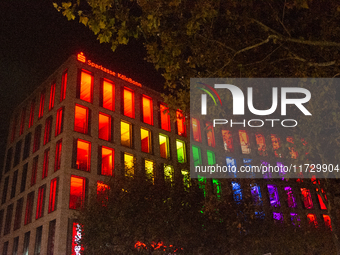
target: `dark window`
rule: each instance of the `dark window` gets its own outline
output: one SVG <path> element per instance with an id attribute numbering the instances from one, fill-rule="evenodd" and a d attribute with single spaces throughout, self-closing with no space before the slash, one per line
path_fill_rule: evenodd
<path id="1" fill-rule="evenodd" d="M 25 118 L 26 112 L 26 107 L 23 107 L 21 114 L 20 128 L 19 135 L 22 135 L 24 131 Z"/>
<path id="2" fill-rule="evenodd" d="M 51 116 L 47 118 L 45 122 L 44 139 L 44 145 L 51 141 L 51 136 L 52 120 L 52 116 Z"/>
<path id="3" fill-rule="evenodd" d="M 37 176 L 38 162 L 38 156 L 36 156 L 33 160 L 32 167 L 31 182 L 31 186 L 35 185 Z"/>
<path id="4" fill-rule="evenodd" d="M 24 202 L 23 198 L 22 198 L 17 201 L 15 216 L 14 221 L 14 226 L 13 230 L 16 230 L 20 228 L 21 224 L 22 213 L 23 207 L 23 202 Z"/>
<path id="5" fill-rule="evenodd" d="M 14 238 L 13 244 L 13 248 L 12 255 L 17 255 L 18 253 L 18 247 L 19 241 L 19 237 L 15 237 L 17 238 Z"/>
<path id="6" fill-rule="evenodd" d="M 57 141 L 56 146 L 55 163 L 55 166 L 54 171 L 56 171 L 60 169 L 61 159 L 62 144 L 62 140 L 60 139 L 61 140 Z"/>
<path id="7" fill-rule="evenodd" d="M 65 70 L 62 75 L 61 91 L 60 98 L 60 102 L 64 100 L 66 96 L 67 80 L 67 70 Z"/>
<path id="8" fill-rule="evenodd" d="M 6 235 L 10 233 L 10 230 L 12 221 L 12 217 L 14 204 L 12 204 L 7 207 L 7 211 L 5 223 L 4 230 L 4 235 Z"/>
<path id="9" fill-rule="evenodd" d="M 28 232 L 26 232 L 24 238 L 23 253 L 23 255 L 28 255 L 29 246 L 30 238 L 30 231 Z"/>
<path id="10" fill-rule="evenodd" d="M 34 255 L 40 255 L 41 249 L 42 232 L 42 226 L 41 226 L 36 229 L 35 247 L 34 251 Z"/>
<path id="11" fill-rule="evenodd" d="M 26 163 L 23 167 L 22 177 L 21 180 L 20 193 L 25 191 L 26 185 L 27 176 L 28 168 L 28 163 Z"/>
<path id="12" fill-rule="evenodd" d="M 3 250 L 3 255 L 8 255 L 8 250 L 9 242 L 8 241 L 4 243 Z"/>
<path id="13" fill-rule="evenodd" d="M 29 129 L 33 124 L 34 118 L 35 104 L 35 100 L 33 99 L 31 103 L 30 111 L 29 122 L 29 127 L 28 125 Z"/>
<path id="14" fill-rule="evenodd" d="M 15 116 L 15 118 L 13 120 L 12 124 L 12 128 L 11 133 L 12 131 L 11 136 L 11 142 L 13 142 L 15 138 L 16 132 L 17 118 L 19 117 Z"/>
<path id="15" fill-rule="evenodd" d="M 22 140 L 21 140 L 17 142 L 16 145 L 15 149 L 14 160 L 13 167 L 17 166 L 19 164 L 21 156 Z"/>
<path id="16" fill-rule="evenodd" d="M 24 225 L 26 225 L 30 223 L 31 223 L 32 219 L 33 204 L 34 200 L 34 191 L 30 193 L 27 196 L 26 206 L 25 211 L 25 216 Z"/>
<path id="17" fill-rule="evenodd" d="M 33 153 L 37 151 L 38 149 L 39 151 L 40 145 L 41 135 L 42 125 L 40 125 L 36 127 L 34 137 L 33 149 Z"/>
<path id="18" fill-rule="evenodd" d="M 32 135 L 33 134 L 29 133 L 25 136 L 24 147 L 23 156 L 23 160 L 27 158 L 28 158 L 29 154 L 30 154 L 30 150 L 31 140 Z"/>
<path id="19" fill-rule="evenodd" d="M 6 159 L 5 173 L 9 172 L 11 168 L 12 159 L 13 155 L 13 148 L 9 148 L 11 149 L 8 149 Z"/>
<path id="20" fill-rule="evenodd" d="M 13 198 L 15 196 L 17 183 L 18 177 L 18 170 L 16 170 L 13 174 L 12 185 L 11 189 L 11 193 L 10 198 Z"/>
<path id="21" fill-rule="evenodd" d="M 2 228 L 3 230 L 3 226 L 4 220 L 3 222 L 4 218 L 4 210 L 3 208 L 0 212 L 0 236 L 1 238 Z"/>
<path id="22" fill-rule="evenodd" d="M 2 197 L 2 204 L 4 204 L 6 202 L 8 189 L 9 181 L 9 177 L 8 175 L 5 179 L 3 188 Z"/>
<path id="23" fill-rule="evenodd" d="M 50 221 L 49 226 L 48 240 L 47 249 L 47 255 L 53 255 L 54 253 L 55 234 L 56 222 L 56 220 L 52 220 L 54 221 Z"/>

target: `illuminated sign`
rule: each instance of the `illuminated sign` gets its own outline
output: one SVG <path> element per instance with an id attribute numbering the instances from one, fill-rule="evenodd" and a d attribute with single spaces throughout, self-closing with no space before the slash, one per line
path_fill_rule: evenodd
<path id="1" fill-rule="evenodd" d="M 87 60 L 86 62 L 86 58 L 82 52 L 77 55 L 77 60 L 84 63 L 89 65 L 90 66 L 105 72 L 116 77 L 128 82 L 132 84 L 137 86 L 141 87 L 143 86 L 139 83 L 135 81 L 130 78 L 126 77 L 126 76 L 119 73 L 117 73 L 113 71 L 95 63 L 90 60 Z"/>

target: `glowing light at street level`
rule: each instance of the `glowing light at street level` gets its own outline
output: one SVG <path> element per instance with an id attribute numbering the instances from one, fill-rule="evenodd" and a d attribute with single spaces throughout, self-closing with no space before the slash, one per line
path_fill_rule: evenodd
<path id="1" fill-rule="evenodd" d="M 95 63 L 88 59 L 87 61 L 85 56 L 82 52 L 78 54 L 77 55 L 77 60 L 90 66 L 105 72 L 116 77 L 120 78 L 120 79 L 128 82 L 139 87 L 142 87 L 141 83 L 135 81 L 130 78 L 125 76 L 125 75 L 118 73 L 115 72 L 109 69 Z"/>

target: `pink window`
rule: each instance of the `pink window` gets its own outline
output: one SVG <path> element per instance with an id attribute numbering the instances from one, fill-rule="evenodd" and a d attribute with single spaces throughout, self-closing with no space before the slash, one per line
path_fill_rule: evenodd
<path id="1" fill-rule="evenodd" d="M 49 202 L 48 213 L 54 212 L 56 208 L 56 204 L 57 188 L 57 184 L 58 179 L 57 178 L 53 178 L 50 183 L 50 187 Z"/>
<path id="2" fill-rule="evenodd" d="M 43 169 L 42 174 L 42 179 L 46 178 L 48 174 L 49 160 L 50 149 L 49 148 L 45 150 L 44 153 Z"/>
<path id="3" fill-rule="evenodd" d="M 67 80 L 67 70 L 65 70 L 62 75 L 61 91 L 60 96 L 60 102 L 64 100 L 66 96 Z"/>
<path id="4" fill-rule="evenodd" d="M 45 95 L 45 91 L 44 89 L 41 93 L 40 97 L 39 112 L 38 117 L 39 119 L 43 117 L 44 109 Z"/>
<path id="5" fill-rule="evenodd" d="M 104 79 L 102 82 L 102 90 L 101 105 L 102 107 L 112 111 L 116 110 L 115 109 L 115 84 L 112 82 L 108 80 Z"/>
<path id="6" fill-rule="evenodd" d="M 29 122 L 29 126 L 28 126 L 29 128 L 33 125 L 34 117 L 35 104 L 35 100 L 32 100 L 30 109 Z"/>
<path id="7" fill-rule="evenodd" d="M 114 150 L 110 148 L 106 147 L 103 146 L 101 149 L 101 175 L 112 176 L 113 176 L 114 162 Z"/>
<path id="8" fill-rule="evenodd" d="M 22 135 L 24 131 L 25 120 L 26 112 L 26 108 L 25 106 L 22 110 L 21 115 L 20 128 L 19 135 Z"/>
<path id="9" fill-rule="evenodd" d="M 49 105 L 49 110 L 52 110 L 54 106 L 55 98 L 55 94 L 56 84 L 55 82 L 51 84 L 50 92 Z"/>
<path id="10" fill-rule="evenodd" d="M 37 205 L 36 212 L 36 219 L 38 219 L 42 217 L 43 215 L 44 205 L 45 189 L 45 185 L 44 185 L 40 187 L 39 186 L 38 193 Z"/>
<path id="11" fill-rule="evenodd" d="M 85 197 L 86 180 L 85 178 L 72 175 L 71 177 L 70 186 L 70 193 L 69 208 L 72 209 L 78 209 L 82 207 L 84 205 Z"/>
<path id="12" fill-rule="evenodd" d="M 215 141 L 214 130 L 212 124 L 213 123 L 207 122 L 206 124 L 207 140 L 208 146 L 213 147 L 215 147 Z"/>
<path id="13" fill-rule="evenodd" d="M 160 111 L 161 123 L 161 127 L 162 129 L 170 132 L 171 130 L 170 119 L 169 108 L 164 104 L 160 104 Z"/>
<path id="14" fill-rule="evenodd" d="M 142 100 L 142 108 L 143 118 L 143 122 L 147 124 L 153 125 L 153 103 L 152 98 L 149 97 L 145 95 L 143 95 Z"/>
<path id="15" fill-rule="evenodd" d="M 301 188 L 301 192 L 303 197 L 304 207 L 307 209 L 313 209 L 313 204 L 311 196 L 310 190 L 305 188 Z"/>
<path id="16" fill-rule="evenodd" d="M 178 135 L 184 136 L 185 138 L 186 134 L 186 131 L 185 118 L 181 110 L 177 110 L 176 112 L 177 122 L 177 129 Z"/>
<path id="17" fill-rule="evenodd" d="M 233 141 L 232 135 L 230 131 L 228 130 L 222 130 L 222 136 L 223 140 L 224 148 L 225 151 L 233 153 L 234 152 Z"/>
<path id="18" fill-rule="evenodd" d="M 63 107 L 59 108 L 57 112 L 56 125 L 55 136 L 58 136 L 61 132 L 62 134 L 63 128 Z"/>
<path id="19" fill-rule="evenodd" d="M 77 132 L 88 134 L 88 124 L 89 112 L 88 108 L 80 105 L 76 105 L 75 108 L 75 113 L 74 130 Z"/>
<path id="20" fill-rule="evenodd" d="M 251 150 L 250 147 L 250 143 L 248 135 L 246 131 L 244 130 L 239 130 L 239 136 L 241 148 L 242 154 L 250 154 Z"/>
<path id="21" fill-rule="evenodd" d="M 99 138 L 107 141 L 111 141 L 111 122 L 111 116 L 107 115 L 103 113 L 99 113 L 99 131 L 98 136 Z"/>
<path id="22" fill-rule="evenodd" d="M 123 100 L 124 104 L 123 105 L 124 115 L 131 118 L 135 118 L 135 108 L 134 95 L 134 91 L 127 88 L 124 88 L 123 96 Z"/>
<path id="23" fill-rule="evenodd" d="M 197 142 L 201 142 L 201 136 L 200 123 L 198 119 L 194 118 L 192 118 L 192 123 L 193 139 Z"/>
<path id="24" fill-rule="evenodd" d="M 90 171 L 90 166 L 91 148 L 91 143 L 80 139 L 78 139 L 77 142 L 77 147 L 76 168 L 80 170 L 86 171 Z"/>
<path id="25" fill-rule="evenodd" d="M 62 140 L 60 139 L 61 140 L 57 141 L 56 145 L 55 160 L 55 164 L 54 171 L 56 171 L 60 169 L 61 163 L 61 158 L 62 144 Z"/>
<path id="26" fill-rule="evenodd" d="M 93 90 L 93 74 L 85 70 L 82 70 L 80 75 L 79 94 L 79 98 L 82 100 L 92 103 L 92 99 L 93 95 L 92 96 Z"/>

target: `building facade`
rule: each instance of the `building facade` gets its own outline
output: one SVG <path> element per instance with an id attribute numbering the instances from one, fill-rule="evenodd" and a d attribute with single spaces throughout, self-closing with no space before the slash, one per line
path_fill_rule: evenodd
<path id="1" fill-rule="evenodd" d="M 275 165 L 286 164 L 277 151 L 279 144 L 279 134 L 269 134 L 253 133 L 247 130 L 225 129 L 215 133 L 210 123 L 203 123 L 198 119 L 192 118 L 190 122 L 192 143 L 189 154 L 189 131 L 185 118 L 179 109 L 176 114 L 177 121 L 171 121 L 166 106 L 158 93 L 123 75 L 112 71 L 89 60 L 81 53 L 76 56 L 72 56 L 23 102 L 15 109 L 12 117 L 6 150 L 5 162 L 0 185 L 0 251 L 4 254 L 78 254 L 80 249 L 73 241 L 80 237 L 74 212 L 84 204 L 91 191 L 105 187 L 105 181 L 118 176 L 147 174 L 157 182 L 166 180 L 182 182 L 185 186 L 188 179 L 190 156 L 195 165 L 222 163 L 231 166 L 251 165 L 255 162 Z M 298 225 L 303 220 L 314 224 L 324 222 L 330 227 L 330 220 L 324 203 L 313 181 L 273 180 L 268 176 L 267 180 L 243 188 L 236 179 L 229 179 L 224 182 L 213 179 L 199 178 L 199 184 L 206 192 L 222 197 L 224 185 L 232 189 L 234 202 L 241 202 L 245 192 L 250 192 L 259 207 L 258 217 L 271 217 L 277 221 L 282 221 L 284 217 L 290 217 L 292 223 Z M 215 154 L 222 151 L 226 156 L 222 159 L 216 158 Z M 281 137 L 281 141 L 293 142 L 290 137 Z M 291 151 L 291 158 L 298 156 Z M 289 215 L 284 211 L 289 208 Z"/>

